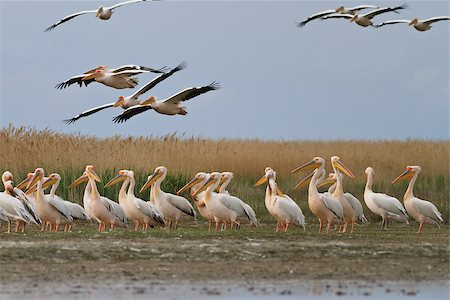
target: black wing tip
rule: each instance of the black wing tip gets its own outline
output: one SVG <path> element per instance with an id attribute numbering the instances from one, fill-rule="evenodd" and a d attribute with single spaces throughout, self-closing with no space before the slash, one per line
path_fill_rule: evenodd
<path id="1" fill-rule="evenodd" d="M 114 123 L 119 124 L 124 122 L 128 120 L 121 115 L 119 115 L 117 116 L 112 119 Z"/>
<path id="2" fill-rule="evenodd" d="M 298 22 L 296 23 L 297 27 L 302 28 L 306 25 L 306 22 L 302 21 L 304 22 Z"/>
<path id="3" fill-rule="evenodd" d="M 72 119 L 68 119 L 61 121 L 63 122 L 67 125 L 69 125 L 73 123 L 79 119 L 77 118 L 70 118 Z"/>
<path id="4" fill-rule="evenodd" d="M 213 90 L 216 90 L 221 88 L 221 86 L 219 82 L 213 81 L 212 83 L 207 86 Z"/>
<path id="5" fill-rule="evenodd" d="M 53 29 L 57 27 L 53 25 L 49 27 L 44 30 L 43 32 L 49 32 L 53 30 Z"/>
<path id="6" fill-rule="evenodd" d="M 183 61 L 174 69 L 178 71 L 181 70 L 185 69 L 188 65 L 186 60 Z"/>

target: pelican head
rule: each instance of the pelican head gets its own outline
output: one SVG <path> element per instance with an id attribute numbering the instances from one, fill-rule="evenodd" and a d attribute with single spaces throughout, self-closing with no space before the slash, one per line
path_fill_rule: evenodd
<path id="1" fill-rule="evenodd" d="M 295 173 L 299 171 L 310 170 L 315 169 L 321 167 L 323 168 L 325 165 L 325 161 L 323 158 L 319 157 L 314 157 L 311 161 L 300 166 L 293 170 L 291 173 Z"/>
<path id="2" fill-rule="evenodd" d="M 128 176 L 129 175 L 129 171 L 127 170 L 121 170 L 117 173 L 119 174 L 105 184 L 104 188 L 106 188 L 110 186 L 114 185 L 125 180 Z"/>
<path id="3" fill-rule="evenodd" d="M 101 180 L 97 174 L 95 173 L 94 168 L 92 165 L 87 165 L 85 170 L 86 174 L 89 178 L 91 178 L 98 182 L 101 182 Z"/>
<path id="4" fill-rule="evenodd" d="M 102 69 L 96 69 L 94 72 L 89 74 L 81 79 L 82 81 L 87 80 L 94 79 L 103 75 L 104 74 L 104 70 Z"/>
<path id="5" fill-rule="evenodd" d="M 336 11 L 334 12 L 339 13 L 343 13 L 345 10 L 344 6 L 340 6 L 334 10 Z"/>
<path id="6" fill-rule="evenodd" d="M 159 166 L 154 170 L 153 174 L 148 177 L 147 181 L 142 187 L 140 191 L 140 193 L 144 192 L 147 189 L 158 179 L 164 175 L 164 177 L 167 173 L 167 168 L 163 166 Z"/>
<path id="7" fill-rule="evenodd" d="M 356 13 L 349 21 L 350 23 L 354 21 L 358 18 L 358 16 Z"/>
<path id="8" fill-rule="evenodd" d="M 8 192 L 6 193 L 12 196 L 17 196 L 15 192 L 14 193 L 14 188 L 12 180 L 7 180 L 7 182 L 6 180 L 4 184 L 5 190 L 5 192 Z"/>
<path id="9" fill-rule="evenodd" d="M 148 105 L 152 104 L 156 102 L 156 98 L 154 96 L 150 96 L 147 100 L 143 101 L 141 105 Z"/>
<path id="10" fill-rule="evenodd" d="M 8 171 L 5 171 L 2 175 L 2 182 L 11 181 L 15 180 L 14 179 L 12 173 Z"/>
<path id="11" fill-rule="evenodd" d="M 30 181 L 34 174 L 32 173 L 28 173 L 26 178 L 16 186 L 17 188 L 22 189 L 26 187 L 29 181 Z"/>
<path id="12" fill-rule="evenodd" d="M 329 174 L 328 178 L 324 179 L 321 183 L 317 185 L 317 188 L 320 188 L 326 186 L 330 184 L 334 184 L 337 180 L 337 175 L 334 173 L 329 173 Z M 341 175 L 342 177 L 342 174 Z"/>
<path id="13" fill-rule="evenodd" d="M 191 181 L 190 181 L 177 192 L 177 194 L 179 194 L 190 188 L 195 185 L 203 181 L 207 180 L 208 176 L 210 176 L 206 173 L 204 172 L 200 172 L 198 173 L 197 173 Z"/>
<path id="14" fill-rule="evenodd" d="M 203 191 L 205 191 L 207 188 L 216 183 L 216 182 L 221 180 L 221 174 L 218 172 L 212 172 L 209 176 L 208 180 L 206 181 L 204 185 L 195 192 L 192 196 L 194 196 L 194 197 Z"/>
<path id="15" fill-rule="evenodd" d="M 100 6 L 97 11 L 96 13 L 96 17 L 99 17 L 103 12 L 103 8 L 104 10 L 103 6 Z"/>
<path id="16" fill-rule="evenodd" d="M 57 173 L 51 173 L 44 182 L 42 186 L 42 188 L 47 188 L 45 187 L 51 186 L 60 182 L 61 180 L 61 176 Z"/>
<path id="17" fill-rule="evenodd" d="M 392 184 L 398 183 L 399 182 L 405 179 L 412 178 L 417 172 L 417 174 L 421 172 L 422 170 L 420 166 L 407 166 L 405 171 L 395 179 L 393 180 Z"/>
<path id="18" fill-rule="evenodd" d="M 43 179 L 44 175 L 44 171 L 43 168 L 37 168 L 33 174 L 32 178 L 30 180 L 27 185 L 27 190 L 29 189 L 36 184 L 39 180 Z"/>
<path id="19" fill-rule="evenodd" d="M 367 175 L 372 174 L 370 175 L 374 175 L 374 169 L 372 167 L 367 167 L 365 170 L 365 172 Z"/>
<path id="20" fill-rule="evenodd" d="M 355 177 L 351 171 L 344 165 L 338 156 L 333 156 L 332 158 L 331 156 L 331 161 L 333 168 L 335 168 L 341 171 L 345 174 L 352 178 L 354 178 Z"/>
<path id="21" fill-rule="evenodd" d="M 81 176 L 69 185 L 68 188 L 72 188 L 84 182 L 87 182 L 89 179 L 86 172 L 84 172 Z"/>
<path id="22" fill-rule="evenodd" d="M 113 106 L 116 107 L 123 106 L 125 103 L 125 97 L 123 96 L 119 96 L 117 101 L 115 102 Z"/>
<path id="23" fill-rule="evenodd" d="M 263 184 L 269 180 L 271 178 L 275 180 L 276 180 L 276 172 L 270 167 L 266 167 L 265 169 L 265 173 L 254 185 L 255 187 Z"/>
<path id="24" fill-rule="evenodd" d="M 409 22 L 408 25 L 409 26 L 413 26 L 417 24 L 419 20 L 417 19 L 419 18 L 415 18 Z"/>

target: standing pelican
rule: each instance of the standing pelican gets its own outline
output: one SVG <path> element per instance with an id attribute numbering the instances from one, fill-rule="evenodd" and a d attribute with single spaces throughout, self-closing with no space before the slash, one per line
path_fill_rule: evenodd
<path id="1" fill-rule="evenodd" d="M 407 166 L 405 171 L 395 179 L 392 183 L 393 184 L 397 183 L 405 179 L 411 178 L 407 189 L 404 196 L 404 204 L 407 212 L 411 216 L 419 223 L 419 228 L 417 233 L 424 233 L 423 228 L 424 224 L 428 224 L 437 225 L 440 229 L 440 225 L 443 221 L 441 214 L 438 210 L 434 204 L 428 201 L 420 199 L 414 196 L 413 191 L 415 182 L 419 174 L 422 170 L 420 166 Z"/>
<path id="2" fill-rule="evenodd" d="M 194 87 L 188 88 L 166 99 L 156 101 L 156 97 L 152 96 L 147 100 L 142 103 L 143 104 L 133 106 L 127 109 L 120 115 L 112 119 L 117 123 L 121 123 L 126 121 L 132 117 L 145 111 L 152 109 L 161 114 L 170 115 L 186 115 L 187 113 L 186 108 L 181 106 L 181 102 L 183 102 L 193 98 L 210 91 L 216 90 L 220 88 L 219 83 L 214 82 L 209 85 L 200 87 Z"/>
<path id="3" fill-rule="evenodd" d="M 126 97 L 122 96 L 119 96 L 117 101 L 99 106 L 88 110 L 83 112 L 72 118 L 64 121 L 68 124 L 72 123 L 83 117 L 86 117 L 102 110 L 109 108 L 116 107 L 120 107 L 124 109 L 127 109 L 133 106 L 141 104 L 142 102 L 139 97 L 154 87 L 159 83 L 172 75 L 177 72 L 184 69 L 187 63 L 183 62 L 182 63 L 170 71 L 162 74 L 145 85 L 139 89 L 131 95 Z"/>
<path id="4" fill-rule="evenodd" d="M 408 223 L 408 216 L 403 206 L 399 200 L 395 198 L 382 193 L 376 193 L 372 191 L 372 188 L 374 171 L 372 167 L 368 167 L 365 171 L 367 175 L 367 182 L 365 186 L 364 197 L 365 202 L 367 206 L 373 213 L 382 217 L 381 230 L 386 230 L 387 226 L 388 220 L 392 220 L 403 221 Z"/>
<path id="5" fill-rule="evenodd" d="M 320 12 L 312 15 L 304 21 L 296 23 L 298 27 L 302 27 L 304 26 L 311 21 L 316 19 L 320 19 L 328 15 L 334 14 L 336 13 L 345 14 L 349 14 L 353 15 L 357 13 L 358 11 L 366 9 L 375 9 L 379 8 L 378 6 L 370 5 L 360 5 L 358 6 L 346 8 L 343 6 L 341 6 L 335 9 L 331 9 Z"/>
<path id="6" fill-rule="evenodd" d="M 127 1 L 121 2 L 109 7 L 100 6 L 97 10 L 88 10 L 75 13 L 66 16 L 60 20 L 44 30 L 44 32 L 47 32 L 52 30 L 57 27 L 57 26 L 74 18 L 81 15 L 91 13 L 95 13 L 97 18 L 101 19 L 102 20 L 109 20 L 112 15 L 115 9 L 121 6 L 134 3 L 148 1 L 146 0 L 129 0 L 131 1 Z"/>
<path id="7" fill-rule="evenodd" d="M 322 17 L 323 20 L 335 18 L 342 18 L 349 19 L 350 22 L 354 22 L 359 25 L 363 27 L 373 26 L 372 19 L 373 18 L 378 15 L 381 14 L 389 12 L 397 12 L 397 10 L 403 9 L 407 8 L 407 5 L 401 5 L 403 6 L 391 7 L 385 7 L 374 10 L 368 13 L 362 15 L 354 14 L 332 14 Z"/>
<path id="8" fill-rule="evenodd" d="M 432 26 L 430 25 L 433 23 L 441 21 L 450 20 L 450 16 L 440 16 L 422 20 L 420 20 L 416 18 L 412 20 L 404 20 L 406 19 L 398 20 L 392 20 L 383 22 L 377 25 L 374 26 L 378 28 L 385 26 L 386 25 L 390 25 L 403 23 L 407 23 L 409 27 L 410 26 L 413 26 L 417 31 L 421 31 L 421 32 L 430 30 Z"/>
<path id="9" fill-rule="evenodd" d="M 156 205 L 163 215 L 166 221 L 165 223 L 168 224 L 170 229 L 172 226 L 172 222 L 175 221 L 175 229 L 177 229 L 178 223 L 181 217 L 185 216 L 189 216 L 195 218 L 195 212 L 190 202 L 186 199 L 180 196 L 168 193 L 161 190 L 161 182 L 166 178 L 167 174 L 167 170 L 164 166 L 160 166 L 154 169 L 153 174 L 149 176 L 147 181 L 140 190 L 140 194 L 151 186 L 152 187 L 151 192 L 153 196 L 153 200 Z"/>
<path id="10" fill-rule="evenodd" d="M 135 230 L 137 231 L 141 225 L 145 231 L 149 226 L 164 225 L 164 221 L 163 216 L 160 211 L 156 209 L 153 205 L 140 199 L 135 196 L 134 191 L 135 185 L 134 172 L 127 170 L 121 170 L 118 175 L 109 181 L 105 186 L 106 188 L 122 181 L 123 183 L 119 191 L 119 203 L 122 207 L 127 218 L 135 224 Z"/>
<path id="11" fill-rule="evenodd" d="M 299 206 L 287 195 L 282 193 L 279 189 L 275 180 L 276 178 L 276 174 L 274 170 L 269 167 L 266 167 L 264 176 L 259 179 L 254 186 L 258 186 L 268 181 L 268 185 L 266 189 L 265 201 L 266 207 L 271 215 L 277 219 L 277 231 L 287 232 L 288 228 L 290 224 L 305 228 L 305 218 Z"/>
<path id="12" fill-rule="evenodd" d="M 63 89 L 74 84 L 78 84 L 81 88 L 83 85 L 87 86 L 93 82 L 98 82 L 110 87 L 117 89 L 134 88 L 139 82 L 138 77 L 128 78 L 132 76 L 150 72 L 155 73 L 165 73 L 165 67 L 158 69 L 136 65 L 124 65 L 115 69 L 111 69 L 104 65 L 102 65 L 92 70 L 88 71 L 83 74 L 74 76 L 55 86 L 58 89 Z"/>
<path id="13" fill-rule="evenodd" d="M 86 187 L 84 195 L 84 206 L 88 214 L 99 223 L 98 231 L 106 231 L 106 226 L 110 226 L 110 230 L 114 230 L 115 226 L 126 227 L 124 220 L 121 215 L 119 216 L 115 213 L 115 209 L 109 205 L 109 201 L 105 201 L 100 195 L 97 189 L 96 182 L 101 182 L 101 181 L 97 174 L 96 174 L 92 165 L 86 165 L 85 173 L 72 183 L 70 187 L 76 186 L 87 179 L 89 184 Z M 120 208 L 122 215 L 124 211 Z"/>
<path id="14" fill-rule="evenodd" d="M 7 232 L 11 234 L 11 222 L 16 220 L 16 231 L 17 233 L 20 224 L 22 224 L 22 233 L 25 229 L 24 224 L 28 223 L 31 219 L 31 217 L 28 213 L 25 208 L 19 200 L 14 197 L 15 195 L 14 188 L 11 180 L 6 180 L 4 183 L 5 191 L 0 194 L 0 209 L 7 220 L 6 221 L 8 224 L 8 228 Z M 0 219 L 5 220 L 3 217 Z"/>
<path id="15" fill-rule="evenodd" d="M 343 213 L 343 209 L 340 203 L 332 197 L 324 194 L 320 194 L 317 189 L 317 184 L 320 178 L 324 176 L 324 172 L 325 160 L 320 157 L 315 157 L 312 161 L 308 162 L 293 170 L 292 173 L 300 171 L 315 169 L 312 173 L 295 187 L 295 189 L 301 187 L 303 182 L 309 181 L 308 196 L 308 204 L 311 211 L 319 220 L 319 233 L 322 232 L 322 228 L 324 224 L 327 224 L 326 230 L 326 234 L 329 234 L 330 228 L 332 224 L 344 225 Z"/>

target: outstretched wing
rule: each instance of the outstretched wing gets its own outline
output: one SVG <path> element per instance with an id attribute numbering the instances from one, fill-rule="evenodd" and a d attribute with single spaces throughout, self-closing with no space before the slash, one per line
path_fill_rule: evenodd
<path id="1" fill-rule="evenodd" d="M 136 105 L 131 107 L 127 109 L 120 115 L 113 118 L 113 122 L 118 123 L 122 123 L 126 121 L 132 117 L 145 111 L 148 110 L 152 109 L 152 107 L 149 103 L 148 105 Z"/>
<path id="2" fill-rule="evenodd" d="M 337 12 L 334 10 L 326 10 L 312 15 L 305 20 L 297 23 L 297 27 L 302 27 L 306 25 L 309 22 L 316 19 L 321 18 L 328 15 L 335 13 Z"/>
<path id="3" fill-rule="evenodd" d="M 442 16 L 438 17 L 435 17 L 423 20 L 422 22 L 427 24 L 431 24 L 439 21 L 450 20 L 450 17 L 448 16 Z"/>
<path id="4" fill-rule="evenodd" d="M 55 88 L 59 89 L 63 89 L 71 85 L 77 83 L 81 88 L 84 82 L 85 87 L 86 86 L 91 83 L 95 81 L 95 79 L 85 80 L 81 80 L 87 75 L 78 75 L 70 78 L 63 82 L 56 85 Z"/>
<path id="5" fill-rule="evenodd" d="M 334 14 L 330 14 L 325 16 L 321 18 L 323 20 L 337 18 L 341 18 L 350 19 L 354 17 L 354 15 L 348 14 L 332 13 Z"/>
<path id="6" fill-rule="evenodd" d="M 131 1 L 126 1 L 118 3 L 110 7 L 110 9 L 114 9 L 124 5 L 140 2 L 144 2 L 148 0 L 129 0 Z"/>
<path id="7" fill-rule="evenodd" d="M 83 11 L 72 14 L 65 17 L 60 20 L 51 26 L 45 29 L 44 32 L 47 32 L 52 30 L 59 25 L 72 19 L 78 16 L 89 13 L 95 13 L 98 11 L 96 10 L 86 10 L 88 11 Z"/>
<path id="8" fill-rule="evenodd" d="M 377 28 L 378 28 L 382 27 L 386 25 L 390 25 L 402 23 L 408 23 L 412 22 L 409 20 L 404 19 L 400 20 L 391 20 L 383 22 L 377 25 L 373 25 Z"/>
<path id="9" fill-rule="evenodd" d="M 62 120 L 67 124 L 71 124 L 83 117 L 85 117 L 93 114 L 97 112 L 107 108 L 114 107 L 114 103 L 110 103 L 90 109 L 85 111 L 70 119 Z"/>
<path id="10" fill-rule="evenodd" d="M 115 73 L 124 71 L 135 70 L 139 70 L 146 71 L 154 73 L 165 73 L 167 68 L 165 67 L 159 68 L 161 69 L 156 69 L 148 67 L 136 65 L 126 65 L 113 69 L 111 69 L 110 72 Z"/>
<path id="11" fill-rule="evenodd" d="M 395 7 L 386 7 L 380 8 L 363 15 L 365 17 L 369 19 L 370 19 L 376 16 L 377 15 L 393 11 L 393 12 L 397 12 L 397 10 L 403 9 L 407 8 L 407 5 L 405 3 L 404 5 Z"/>
<path id="12" fill-rule="evenodd" d="M 163 102 L 174 104 L 178 104 L 182 101 L 185 101 L 210 91 L 219 89 L 220 85 L 215 82 L 213 82 L 207 86 L 199 87 L 194 87 L 186 89 L 172 96 Z"/>
<path id="13" fill-rule="evenodd" d="M 187 65 L 185 61 L 184 61 L 176 67 L 170 71 L 159 76 L 149 82 L 134 93 L 132 94 L 130 98 L 135 98 L 145 93 L 154 87 L 159 83 L 173 75 L 175 73 L 179 71 L 184 69 Z"/>
<path id="14" fill-rule="evenodd" d="M 378 9 L 379 7 L 380 6 L 370 5 L 358 5 L 358 6 L 347 8 L 344 9 L 347 11 L 358 11 L 366 9 Z"/>

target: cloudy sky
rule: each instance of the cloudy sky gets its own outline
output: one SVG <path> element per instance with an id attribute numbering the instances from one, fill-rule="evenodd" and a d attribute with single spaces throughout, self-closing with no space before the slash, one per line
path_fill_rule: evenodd
<path id="1" fill-rule="evenodd" d="M 315 21 L 300 29 L 294 24 L 316 12 L 346 4 L 368 4 L 368 2 L 298 1 L 166 1 L 139 3 L 118 8 L 110 20 L 102 21 L 91 15 L 80 16 L 44 34 L 44 29 L 66 15 L 86 9 L 95 9 L 101 4 L 112 5 L 118 1 L 0 1 L 1 23 L 1 75 L 0 128 L 11 123 L 16 126 L 25 125 L 40 129 L 47 128 L 64 133 L 80 133 L 104 137 L 116 135 L 159 136 L 175 132 L 180 136 L 197 136 L 209 138 L 251 138 L 285 140 L 322 139 L 404 139 L 408 138 L 447 139 L 449 131 L 449 22 L 436 23 L 429 32 L 418 32 L 404 24 L 376 28 L 364 28 L 344 20 Z M 120 109 L 105 110 L 69 126 L 61 121 L 92 107 L 117 100 L 118 95 L 131 95 L 133 89 L 117 90 L 95 83 L 83 88 L 75 86 L 60 91 L 54 88 L 57 83 L 102 64 L 114 67 L 126 64 L 138 64 L 151 67 L 174 66 L 185 60 L 189 67 L 160 84 L 144 96 L 165 98 L 187 87 L 206 85 L 214 81 L 220 82 L 222 88 L 186 102 L 188 116 L 164 116 L 149 110 L 123 124 L 115 124 L 110 120 L 120 113 Z M 375 17 L 375 22 L 393 19 L 449 15 L 448 1 L 409 1 L 409 8 L 399 14 L 391 13 Z M 403 4 L 403 2 L 374 1 L 369 3 L 382 6 Z M 140 75 L 141 85 L 153 78 L 154 74 Z"/>

